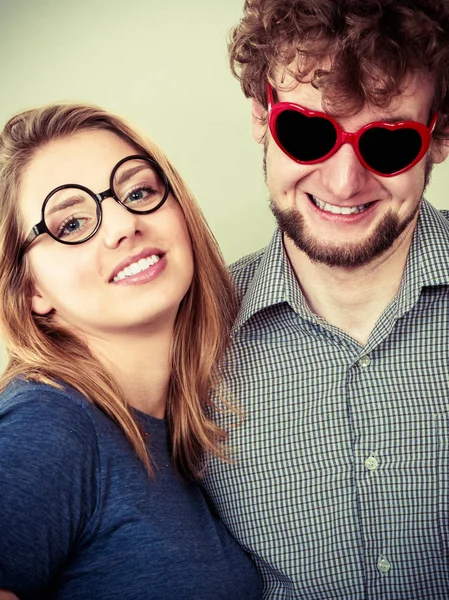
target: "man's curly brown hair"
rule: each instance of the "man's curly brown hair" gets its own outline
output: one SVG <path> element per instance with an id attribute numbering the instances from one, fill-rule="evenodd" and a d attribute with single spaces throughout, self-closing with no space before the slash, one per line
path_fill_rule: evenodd
<path id="1" fill-rule="evenodd" d="M 297 80 L 310 80 L 314 86 L 322 91 L 324 104 L 334 115 L 354 113 L 361 109 L 365 103 L 385 107 L 400 93 L 408 75 L 423 73 L 429 75 L 434 86 L 434 94 L 431 112 L 440 111 L 435 137 L 444 138 L 443 131 L 449 121 L 449 0 L 246 0 L 242 20 L 231 32 L 229 46 L 231 69 L 240 82 L 246 96 L 257 99 L 263 106 L 267 106 L 266 81 L 274 82 L 274 76 L 279 70 L 289 73 Z"/>

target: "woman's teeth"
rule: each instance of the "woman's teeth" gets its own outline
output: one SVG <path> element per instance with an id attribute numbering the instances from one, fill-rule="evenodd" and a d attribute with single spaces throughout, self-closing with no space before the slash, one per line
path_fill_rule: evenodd
<path id="1" fill-rule="evenodd" d="M 328 204 L 320 200 L 316 196 L 310 195 L 312 201 L 319 209 L 329 213 L 345 215 L 356 214 L 364 211 L 372 204 L 371 202 L 366 204 L 354 207 L 341 207 Z"/>
<path id="2" fill-rule="evenodd" d="M 152 255 L 149 257 L 140 259 L 140 260 L 133 263 L 126 267 L 116 275 L 113 279 L 113 281 L 118 281 L 139 273 L 146 270 L 160 260 L 160 257 L 156 255 Z"/>

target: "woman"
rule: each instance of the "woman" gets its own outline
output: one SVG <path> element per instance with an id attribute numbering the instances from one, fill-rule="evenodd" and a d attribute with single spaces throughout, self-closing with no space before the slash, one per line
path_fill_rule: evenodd
<path id="1" fill-rule="evenodd" d="M 208 390 L 218 382 L 217 364 L 224 351 L 234 307 L 231 286 L 218 248 L 185 184 L 161 152 L 123 120 L 93 106 L 57 105 L 24 112 L 10 119 L 0 137 L 0 317 L 10 358 L 1 384 L 0 413 L 0 588 L 21 598 L 96 599 L 200 599 L 261 598 L 260 582 L 251 562 L 210 510 L 194 480 L 200 473 L 202 456 L 212 452 L 225 457 L 222 445 L 226 435 L 206 418 Z"/>

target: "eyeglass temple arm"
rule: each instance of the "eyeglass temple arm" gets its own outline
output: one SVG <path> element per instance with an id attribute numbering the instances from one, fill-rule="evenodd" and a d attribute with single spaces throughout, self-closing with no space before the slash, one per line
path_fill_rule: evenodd
<path id="1" fill-rule="evenodd" d="M 434 115 L 432 119 L 430 125 L 429 123 L 429 128 L 430 134 L 433 134 L 434 130 L 436 126 L 439 115 L 439 114 L 438 110 Z"/>
<path id="2" fill-rule="evenodd" d="M 275 102 L 274 103 L 273 91 L 272 86 L 267 81 L 267 92 L 268 104 L 267 108 L 268 112 L 270 111 Z"/>
<path id="3" fill-rule="evenodd" d="M 21 248 L 20 253 L 20 257 L 24 256 L 23 255 L 34 240 L 37 237 L 41 234 L 46 232 L 46 227 L 43 219 L 41 222 L 34 226 L 25 240 Z"/>

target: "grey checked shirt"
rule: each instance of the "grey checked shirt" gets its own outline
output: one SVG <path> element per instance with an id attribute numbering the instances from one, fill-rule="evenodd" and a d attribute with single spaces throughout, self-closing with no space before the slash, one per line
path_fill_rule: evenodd
<path id="1" fill-rule="evenodd" d="M 245 295 L 233 334 L 233 368 L 226 383 L 227 394 L 243 408 L 246 417 L 238 427 L 227 414 L 216 412 L 217 422 L 229 429 L 236 460 L 232 465 L 213 460 L 204 484 L 228 528 L 253 557 L 263 576 L 265 598 L 319 600 L 386 599 L 449 599 L 449 212 L 439 212 L 424 200 L 399 293 L 379 318 L 365 347 L 309 311 L 284 252 L 279 230 L 266 249 L 241 260 L 231 268 L 240 292 Z"/>

